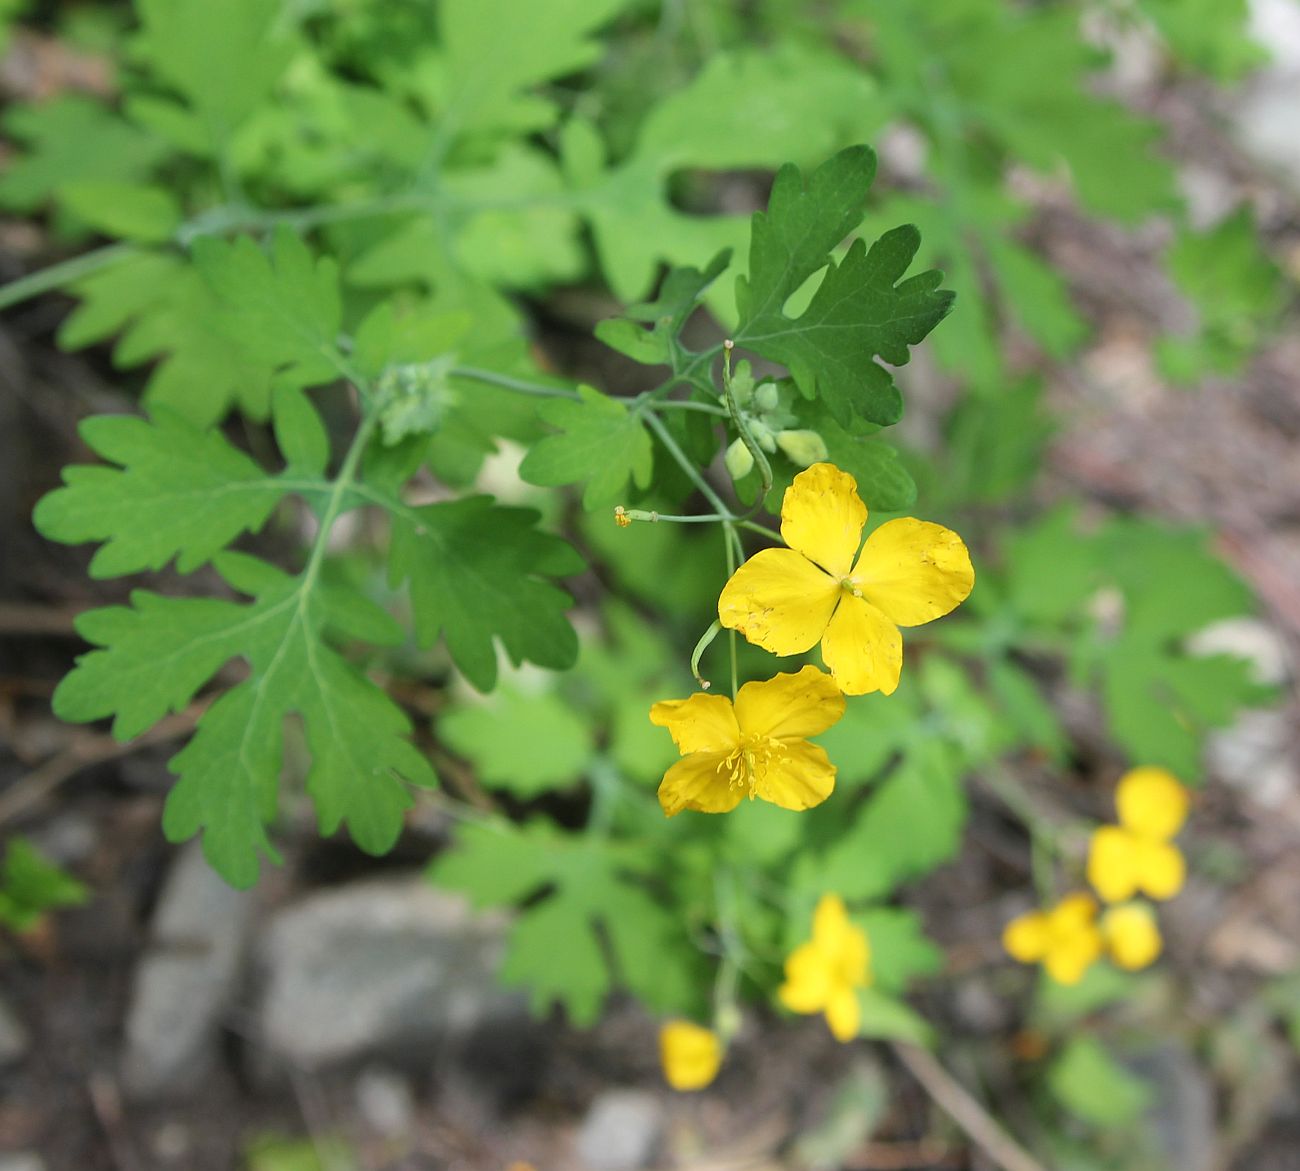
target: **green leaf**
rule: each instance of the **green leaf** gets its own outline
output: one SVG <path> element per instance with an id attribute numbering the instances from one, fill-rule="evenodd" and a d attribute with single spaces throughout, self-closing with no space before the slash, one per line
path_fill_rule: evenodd
<path id="1" fill-rule="evenodd" d="M 100 271 L 76 282 L 71 289 L 82 301 L 61 325 L 57 339 L 64 349 L 78 349 L 120 333 L 112 354 L 114 366 L 127 370 L 160 358 L 148 381 L 144 399 L 151 406 L 164 406 L 182 414 L 198 427 L 219 421 L 234 407 L 254 419 L 264 419 L 268 412 L 273 371 L 264 364 L 247 360 L 219 325 L 220 305 L 197 271 L 183 259 L 166 253 L 137 252 Z"/>
<path id="2" fill-rule="evenodd" d="M 642 489 L 649 487 L 653 466 L 653 444 L 639 417 L 622 402 L 585 385 L 579 389 L 580 401 L 558 398 L 543 405 L 538 413 L 546 422 L 561 430 L 560 434 L 547 436 L 531 448 L 518 469 L 522 479 L 542 487 L 584 482 L 583 505 L 591 511 L 625 499 L 629 477 Z"/>
<path id="3" fill-rule="evenodd" d="M 63 185 L 61 192 L 63 205 L 89 226 L 110 235 L 137 242 L 160 243 L 169 240 L 180 226 L 182 218 L 181 208 L 169 192 L 159 187 L 113 180 L 81 180 Z"/>
<path id="4" fill-rule="evenodd" d="M 1185 64 L 1222 82 L 1235 80 L 1268 58 L 1267 50 L 1249 36 L 1250 0 L 1138 0 L 1138 9 L 1151 20 L 1175 56 Z"/>
<path id="5" fill-rule="evenodd" d="M 496 638 L 515 665 L 528 661 L 557 670 L 569 668 L 577 658 L 577 638 L 565 615 L 572 598 L 543 578 L 580 572 L 583 564 L 567 543 L 534 527 L 538 516 L 533 510 L 500 507 L 484 496 L 412 508 L 394 502 L 389 567 L 392 585 L 408 580 L 420 645 L 430 646 L 442 632 L 456 665 L 479 691 L 491 691 L 497 678 Z"/>
<path id="6" fill-rule="evenodd" d="M 881 425 L 895 424 L 901 415 L 902 399 L 892 379 L 875 358 L 900 366 L 909 360 L 909 346 L 918 343 L 950 311 L 953 295 L 937 289 L 942 275 L 933 271 L 901 280 L 920 244 L 916 229 L 903 226 L 885 234 L 869 250 L 857 239 L 837 266 L 830 252 L 861 220 L 867 191 L 875 172 L 875 156 L 867 147 L 850 147 L 811 172 L 806 185 L 797 167 L 783 166 L 774 183 L 767 212 L 753 217 L 748 277 L 738 278 L 736 295 L 741 324 L 733 336 L 737 344 L 787 366 L 803 394 L 820 397 L 836 421 L 846 427 L 855 414 Z M 806 310 L 795 320 L 783 312 L 789 298 L 823 267 L 827 270 Z"/>
<path id="7" fill-rule="evenodd" d="M 1122 1126 L 1137 1121 L 1151 1100 L 1152 1090 L 1148 1083 L 1131 1073 L 1111 1057 L 1099 1041 L 1085 1033 L 1073 1037 L 1052 1064 L 1047 1075 L 1047 1084 L 1052 1093 L 1065 1108 L 1080 1118 L 1097 1126 L 1110 1127 Z"/>
<path id="8" fill-rule="evenodd" d="M 908 744 L 902 759 L 888 776 L 877 784 L 838 840 L 815 859 L 802 854 L 795 865 L 794 882 L 802 890 L 834 890 L 847 899 L 875 898 L 887 894 L 905 880 L 930 871 L 956 853 L 966 815 L 966 801 L 961 782 L 963 758 L 952 746 L 939 739 L 917 735 Z"/>
<path id="9" fill-rule="evenodd" d="M 34 926 L 49 909 L 85 904 L 89 897 L 89 891 L 85 885 L 48 860 L 25 838 L 17 837 L 9 840 L 0 872 L 0 924 L 20 933 Z"/>
<path id="10" fill-rule="evenodd" d="M 244 121 L 270 97 L 272 90 L 292 58 L 296 47 L 279 0 L 223 0 L 219 5 L 202 0 L 140 0 L 137 6 L 142 26 L 132 48 L 157 77 L 183 96 L 207 135 L 209 153 L 217 156 Z"/>
<path id="11" fill-rule="evenodd" d="M 577 72 L 594 62 L 602 48 L 592 34 L 626 4 L 626 0 L 541 0 L 521 6 L 513 0 L 447 0 L 438 7 L 443 49 L 439 81 L 441 135 L 452 140 L 461 135 L 485 132 L 522 134 L 543 129 L 555 119 L 555 103 L 529 91 L 550 79 Z"/>
<path id="12" fill-rule="evenodd" d="M 842 144 L 874 133 L 883 122 L 874 84 L 860 70 L 834 55 L 788 42 L 771 50 L 712 53 L 705 68 L 688 83 L 672 90 L 648 110 L 630 155 L 608 170 L 602 169 L 604 148 L 593 126 L 571 119 L 561 141 L 565 167 L 581 210 L 588 217 L 604 275 L 620 299 L 630 303 L 647 295 L 661 262 L 676 267 L 691 265 L 726 248 L 739 249 L 746 237 L 744 217 L 686 213 L 669 200 L 670 179 L 692 170 L 773 169 L 789 161 L 805 165 L 815 163 Z M 727 296 L 720 290 L 716 302 L 724 317 L 732 314 Z"/>
<path id="13" fill-rule="evenodd" d="M 7 163 L 0 181 L 0 204 L 15 211 L 31 212 L 59 196 L 68 185 L 76 183 L 135 183 L 147 177 L 166 152 L 166 146 L 119 117 L 99 101 L 75 94 L 62 94 L 38 105 L 17 105 L 5 114 L 4 127 L 15 140 L 27 144 L 28 153 Z"/>
<path id="14" fill-rule="evenodd" d="M 330 382 L 339 376 L 342 365 L 336 346 L 342 315 L 336 262 L 328 256 L 315 261 L 308 248 L 290 228 L 277 229 L 268 255 L 248 236 L 229 243 L 210 236 L 197 240 L 193 247 L 194 263 L 220 304 L 220 325 L 248 361 L 268 366 L 280 379 L 290 379 L 300 386 Z"/>
<path id="15" fill-rule="evenodd" d="M 1275 329 L 1287 300 L 1287 284 L 1282 272 L 1262 248 L 1250 207 L 1243 207 L 1204 234 L 1184 229 L 1172 244 L 1167 259 L 1169 270 L 1180 290 L 1191 301 L 1199 317 L 1198 330 L 1189 337 L 1162 337 L 1157 350 L 1163 374 L 1179 382 L 1197 382 L 1209 374 L 1235 373 Z"/>
<path id="16" fill-rule="evenodd" d="M 589 723 L 552 691 L 526 695 L 516 688 L 504 688 L 486 703 L 468 703 L 455 706 L 437 720 L 438 734 L 454 751 L 472 761 L 481 783 L 505 790 L 522 799 L 536 797 L 550 789 L 566 789 L 581 781 L 593 751 L 592 731 Z"/>
<path id="17" fill-rule="evenodd" d="M 534 1012 L 542 1015 L 555 1003 L 563 1004 L 573 1024 L 583 1028 L 595 1022 L 609 990 L 617 983 L 626 984 L 654 1009 L 681 1012 L 697 1007 L 698 957 L 679 918 L 656 905 L 639 873 L 653 865 L 653 858 L 624 846 L 564 833 L 536 820 L 524 825 L 461 825 L 453 848 L 433 862 L 429 877 L 436 883 L 465 893 L 480 907 L 516 902 L 547 887 L 550 892 L 543 900 L 532 899 L 517 913 L 501 974 L 504 983 L 529 987 Z"/>
<path id="18" fill-rule="evenodd" d="M 865 931 L 871 948 L 870 968 L 874 988 L 885 994 L 901 994 L 915 978 L 937 974 L 943 967 L 943 952 L 923 934 L 919 916 L 914 911 L 891 907 L 874 907 L 853 916 L 854 921 Z"/>
<path id="19" fill-rule="evenodd" d="M 929 1024 L 904 1002 L 889 995 L 874 986 L 859 990 L 858 996 L 861 1015 L 861 1022 L 858 1035 L 865 1038 L 888 1039 L 928 1046 L 933 1041 L 933 1031 Z"/>
<path id="20" fill-rule="evenodd" d="M 305 781 L 323 834 L 333 833 L 344 821 L 359 847 L 374 854 L 392 848 L 411 800 L 404 782 L 430 786 L 436 780 L 425 758 L 409 743 L 410 720 L 389 698 L 325 643 L 321 633 L 329 615 L 326 601 L 308 578 L 293 579 L 252 558 L 226 553 L 216 560 L 217 569 L 238 589 L 255 597 L 251 604 L 203 599 L 169 599 L 142 590 L 132 594 L 132 606 L 94 610 L 78 618 L 78 632 L 101 648 L 84 655 L 56 691 L 53 704 L 60 718 L 80 722 L 114 716 L 113 735 L 126 740 L 191 701 L 198 689 L 230 659 L 239 656 L 249 662 L 249 677 L 219 697 L 201 717 L 194 737 L 169 764 L 179 777 L 164 810 L 164 829 L 170 840 L 182 840 L 202 830 L 204 851 L 214 868 L 235 886 L 249 886 L 258 878 L 259 854 L 277 857 L 264 828 L 274 818 L 286 715 L 301 717 L 312 762 Z"/>
<path id="21" fill-rule="evenodd" d="M 160 408 L 151 421 L 131 416 L 99 416 L 84 421 L 78 430 L 89 448 L 120 467 L 76 465 L 63 470 L 64 485 L 39 501 L 32 519 L 45 537 L 69 544 L 104 541 L 89 566 L 92 577 L 108 577 L 162 568 L 175 556 L 180 573 L 189 573 L 218 553 L 242 533 L 260 529 L 286 490 L 248 457 L 231 446 L 218 431 L 205 431 Z"/>

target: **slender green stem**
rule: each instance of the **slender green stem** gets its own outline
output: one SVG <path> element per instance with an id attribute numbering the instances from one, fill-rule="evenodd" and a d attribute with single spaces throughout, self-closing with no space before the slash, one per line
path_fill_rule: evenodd
<path id="1" fill-rule="evenodd" d="M 694 465 L 659 418 L 654 413 L 647 413 L 644 417 L 646 424 L 666 448 L 673 459 L 717 512 L 730 518 L 732 513 L 725 503 Z"/>
<path id="2" fill-rule="evenodd" d="M 746 519 L 741 519 L 736 521 L 737 526 L 764 536 L 778 542 L 784 543 L 784 539 L 779 532 L 771 528 Z"/>
<path id="3" fill-rule="evenodd" d="M 450 376 L 470 379 L 519 393 L 538 397 L 563 398 L 580 400 L 581 396 L 577 391 L 566 388 L 531 382 L 526 380 L 480 368 L 457 366 L 449 371 Z"/>
<path id="4" fill-rule="evenodd" d="M 633 521 L 680 523 L 684 524 L 729 522 L 733 519 L 730 515 L 714 514 L 685 515 L 663 514 L 654 510 L 624 509 L 622 515 Z"/>
<path id="5" fill-rule="evenodd" d="M 703 690 L 711 689 L 711 683 L 703 677 L 699 669 L 699 665 L 702 655 L 721 629 L 720 621 L 714 620 L 698 641 L 692 653 L 690 664 L 691 671 L 697 682 Z"/>
<path id="6" fill-rule="evenodd" d="M 729 581 L 734 574 L 739 562 L 737 549 L 738 541 L 734 526 L 731 522 L 724 522 L 724 542 L 727 567 L 727 580 Z M 738 692 L 738 661 L 736 635 L 735 629 L 729 629 L 728 633 L 731 685 L 731 693 L 734 702 Z"/>
<path id="7" fill-rule="evenodd" d="M 330 492 L 299 588 L 304 594 L 310 590 L 320 569 L 328 544 L 330 530 L 341 511 L 345 500 L 356 479 L 356 472 L 365 449 L 378 420 L 375 412 L 366 410 L 341 465 Z"/>
<path id="8" fill-rule="evenodd" d="M 731 360 L 734 343 L 729 339 L 723 342 L 723 384 L 727 410 L 738 434 L 759 470 L 762 486 L 751 513 L 760 508 L 772 484 L 772 474 L 770 464 L 765 453 L 754 437 L 735 397 L 732 381 Z"/>
<path id="9" fill-rule="evenodd" d="M 69 284 L 117 263 L 136 250 L 132 244 L 118 243 L 96 249 L 31 273 L 0 286 L 0 310 Z"/>
<path id="10" fill-rule="evenodd" d="M 653 401 L 647 404 L 648 409 L 659 410 L 686 410 L 707 413 L 720 417 L 727 417 L 728 411 L 720 405 L 684 400 L 675 400 L 664 399 Z"/>

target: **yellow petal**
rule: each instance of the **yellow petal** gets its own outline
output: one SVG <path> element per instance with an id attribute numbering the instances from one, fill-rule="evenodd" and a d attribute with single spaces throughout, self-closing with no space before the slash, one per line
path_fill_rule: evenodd
<path id="1" fill-rule="evenodd" d="M 1127 901 L 1137 892 L 1139 880 L 1138 856 L 1141 842 L 1124 829 L 1114 826 L 1102 826 L 1092 833 L 1087 864 L 1087 879 L 1104 901 L 1111 903 Z"/>
<path id="2" fill-rule="evenodd" d="M 783 746 L 785 751 L 769 765 L 755 775 L 755 795 L 782 808 L 797 811 L 813 807 L 825 800 L 833 790 L 836 771 L 822 747 L 803 741 L 787 741 Z"/>
<path id="3" fill-rule="evenodd" d="M 1049 929 L 1054 938 L 1070 937 L 1093 926 L 1097 910 L 1096 902 L 1089 894 L 1078 892 L 1063 898 L 1049 914 Z"/>
<path id="4" fill-rule="evenodd" d="M 1151 964 L 1160 954 L 1162 941 L 1155 915 L 1148 906 L 1138 903 L 1131 903 L 1110 909 L 1102 919 L 1102 931 L 1108 951 L 1117 965 L 1128 970 L 1138 970 Z"/>
<path id="5" fill-rule="evenodd" d="M 861 1012 L 859 999 L 855 990 L 849 987 L 841 987 L 836 990 L 826 1005 L 825 1014 L 828 1025 L 835 1038 L 842 1043 L 850 1041 L 858 1035 L 861 1022 Z"/>
<path id="6" fill-rule="evenodd" d="M 745 794 L 744 789 L 730 785 L 728 771 L 718 769 L 726 758 L 722 753 L 700 752 L 691 754 L 673 765 L 666 773 L 658 789 L 658 797 L 665 814 L 670 817 L 686 808 L 708 813 L 723 813 L 735 808 Z"/>
<path id="7" fill-rule="evenodd" d="M 1064 941 L 1054 941 L 1044 960 L 1044 966 L 1050 977 L 1062 985 L 1073 985 L 1078 983 L 1091 965 L 1099 958 L 1102 950 L 1101 932 L 1094 927 L 1088 927 Z"/>
<path id="8" fill-rule="evenodd" d="M 783 673 L 765 681 L 751 681 L 740 688 L 735 707 L 737 720 L 743 732 L 781 739 L 800 739 L 819 734 L 838 721 L 845 709 L 844 696 L 831 677 L 816 667 L 806 666 L 796 673 Z"/>
<path id="9" fill-rule="evenodd" d="M 1130 771 L 1119 782 L 1116 793 L 1116 803 L 1121 824 L 1135 833 L 1163 840 L 1171 838 L 1180 830 L 1187 816 L 1189 801 L 1187 791 L 1173 775 L 1165 769 L 1156 767 L 1142 767 Z"/>
<path id="10" fill-rule="evenodd" d="M 902 517 L 883 524 L 870 535 L 851 574 L 866 599 L 899 626 L 916 626 L 944 616 L 965 600 L 973 588 L 974 572 L 967 549 L 958 534 L 940 525 Z"/>
<path id="11" fill-rule="evenodd" d="M 901 672 L 902 640 L 897 626 L 875 607 L 862 600 L 846 595 L 831 619 L 822 642 L 822 658 L 844 694 L 857 695 L 879 690 L 888 696 L 896 689 Z"/>
<path id="12" fill-rule="evenodd" d="M 855 930 L 848 916 L 847 910 L 840 896 L 832 892 L 821 895 L 813 914 L 812 943 L 825 957 L 834 957 L 839 951 L 848 935 Z"/>
<path id="13" fill-rule="evenodd" d="M 801 1013 L 819 1012 L 824 1008 L 832 991 L 831 970 L 825 956 L 812 942 L 799 945 L 787 958 L 784 965 L 785 981 L 778 990 L 778 997 L 784 1006 L 794 1012 Z"/>
<path id="14" fill-rule="evenodd" d="M 681 1092 L 699 1089 L 713 1082 L 721 1063 L 723 1052 L 719 1037 L 714 1031 L 687 1021 L 669 1021 L 661 1027 L 659 1037 L 661 1062 L 665 1078 L 671 1087 Z"/>
<path id="15" fill-rule="evenodd" d="M 781 534 L 786 543 L 838 579 L 848 574 L 861 541 L 861 534 L 868 515 L 867 509 L 858 495 L 855 478 L 829 463 L 816 463 L 799 473 L 784 494 L 781 512 Z"/>
<path id="16" fill-rule="evenodd" d="M 1047 952 L 1050 939 L 1047 916 L 1041 911 L 1031 911 L 1016 917 L 1005 926 L 1002 935 L 1003 946 L 1011 957 L 1023 963 L 1034 963 L 1044 958 Z"/>
<path id="17" fill-rule="evenodd" d="M 652 723 L 668 729 L 680 753 L 684 755 L 695 752 L 730 752 L 739 744 L 740 735 L 731 701 L 724 696 L 698 692 L 685 699 L 661 701 L 652 705 L 649 716 Z"/>
<path id="18" fill-rule="evenodd" d="M 800 654 L 810 649 L 821 639 L 842 592 L 840 585 L 801 554 L 789 549 L 767 549 L 760 552 L 740 566 L 723 588 L 718 605 L 719 620 L 724 627 L 737 630 L 749 641 L 777 655 Z"/>
<path id="19" fill-rule="evenodd" d="M 1184 858 L 1177 847 L 1167 842 L 1141 839 L 1135 857 L 1135 868 L 1138 888 L 1153 899 L 1162 900 L 1173 898 L 1182 888 L 1185 881 L 1186 871 Z"/>

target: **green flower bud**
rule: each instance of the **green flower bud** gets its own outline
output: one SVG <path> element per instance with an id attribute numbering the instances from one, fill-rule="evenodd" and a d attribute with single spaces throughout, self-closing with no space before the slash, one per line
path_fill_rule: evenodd
<path id="1" fill-rule="evenodd" d="M 754 458 L 742 439 L 738 437 L 734 440 L 725 453 L 724 462 L 734 482 L 740 480 L 751 471 L 754 465 Z"/>
<path id="2" fill-rule="evenodd" d="M 779 404 L 779 393 L 776 384 L 771 382 L 765 382 L 757 387 L 754 397 L 755 405 L 760 412 L 769 412 L 775 409 Z"/>
<path id="3" fill-rule="evenodd" d="M 776 442 L 773 432 L 762 420 L 750 418 L 748 421 L 750 434 L 761 449 L 771 454 L 776 451 Z"/>
<path id="4" fill-rule="evenodd" d="M 776 442 L 782 452 L 795 464 L 801 467 L 808 467 L 815 463 L 826 461 L 829 453 L 824 441 L 818 432 L 811 430 L 783 430 L 776 437 Z"/>

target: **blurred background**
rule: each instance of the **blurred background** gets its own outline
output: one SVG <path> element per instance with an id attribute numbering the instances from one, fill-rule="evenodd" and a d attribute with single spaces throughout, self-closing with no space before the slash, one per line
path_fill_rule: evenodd
<path id="1" fill-rule="evenodd" d="M 1028 1168 L 952 1124 L 951 1084 L 1039 1152 L 1042 1168 L 1288 1171 L 1300 1165 L 1300 403 L 1300 4 L 1293 0 L 936 0 L 599 3 L 567 56 L 527 61 L 530 4 L 373 0 L 239 0 L 252 39 L 222 43 L 221 0 L 85 4 L 0 0 L 0 306 L 0 952 L 0 1171 L 727 1168 Z M 643 971 L 584 1011 L 572 989 L 538 993 L 540 960 L 510 989 L 497 982 L 515 911 L 473 906 L 452 871 L 429 883 L 456 837 L 455 820 L 434 796 L 418 801 L 396 850 L 380 860 L 317 833 L 309 805 L 290 790 L 277 839 L 285 856 L 251 891 L 235 891 L 159 828 L 172 757 L 200 710 L 177 712 L 130 744 L 51 715 L 52 690 L 84 649 L 72 619 L 141 587 L 200 596 L 222 587 L 208 570 L 89 580 L 90 549 L 43 541 L 29 517 L 68 463 L 93 461 L 76 430 L 84 417 L 179 401 L 198 361 L 233 379 L 181 310 L 188 289 L 164 266 L 112 285 L 119 249 L 180 252 L 107 198 L 147 181 L 171 193 L 190 226 L 238 204 L 295 209 L 341 259 L 355 299 L 449 282 L 517 343 L 516 365 L 630 394 L 658 380 L 593 339 L 594 324 L 651 295 L 666 262 L 704 265 L 717 247 L 740 247 L 782 161 L 808 166 L 859 140 L 875 146 L 881 167 L 863 235 L 909 221 L 922 228 L 921 265 L 944 268 L 958 307 L 897 375 L 909 409 L 890 439 L 918 496 L 912 511 L 969 533 L 988 599 L 1028 597 L 1018 620 L 1047 635 L 1026 648 L 999 629 L 993 600 L 939 641 L 916 704 L 974 711 L 957 776 L 970 802 L 958 840 L 891 876 L 888 894 L 937 947 L 910 1002 L 939 1031 L 943 1068 L 927 1082 L 885 1046 L 838 1046 L 821 1023 L 751 1006 L 717 1083 L 689 1096 L 664 1086 Z M 440 480 L 540 508 L 577 543 L 594 570 L 571 584 L 583 633 L 602 627 L 570 679 L 522 671 L 485 705 L 438 653 L 405 646 L 374 667 L 413 719 L 445 786 L 473 809 L 573 826 L 609 770 L 648 793 L 674 754 L 642 720 L 649 700 L 690 689 L 684 663 L 722 578 L 681 532 L 640 526 L 633 548 L 607 520 L 521 482 L 514 471 L 537 421 L 503 396 L 463 421 L 476 453 L 435 452 Z M 1112 782 L 1126 766 L 1158 758 L 1202 786 L 1185 840 L 1192 878 L 1162 914 L 1167 953 L 1156 976 L 1027 1007 L 1033 980 L 1000 952 L 1001 926 L 1033 898 L 1028 824 L 1109 817 Z M 550 112 L 505 139 L 466 139 L 446 152 L 457 191 L 537 197 L 535 208 L 481 210 L 458 221 L 450 268 L 420 214 L 395 208 L 351 224 L 311 210 L 386 199 L 421 180 L 408 143 L 455 105 L 457 80 L 511 66 Z M 1151 645 L 1180 662 L 1233 660 L 1223 675 L 1171 667 L 1145 692 L 1103 643 L 1144 605 L 1157 611 Z M 241 111 L 221 166 L 188 142 L 174 93 L 203 108 L 200 74 Z M 204 421 L 265 462 L 272 429 L 233 385 Z M 943 647 L 1004 656 L 1015 672 L 945 676 Z M 289 562 L 306 530 L 286 515 L 246 546 Z M 337 548 L 356 576 L 376 575 L 375 537 L 360 524 Z M 846 773 L 879 769 L 870 720 L 842 741 Z M 689 333 L 712 345 L 732 309 L 726 279 Z M 1061 1047 L 1072 1034 L 1105 1037 L 1107 1050 Z"/>

